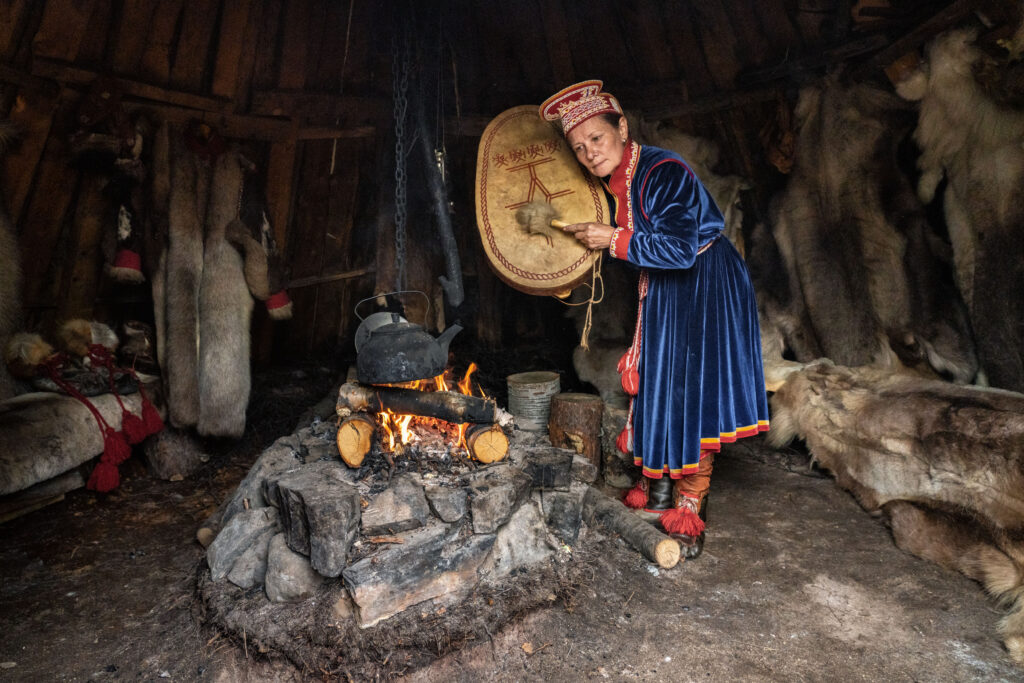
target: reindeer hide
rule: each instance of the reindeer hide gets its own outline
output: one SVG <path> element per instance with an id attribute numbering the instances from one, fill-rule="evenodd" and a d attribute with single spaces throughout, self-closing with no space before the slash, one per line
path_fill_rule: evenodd
<path id="1" fill-rule="evenodd" d="M 800 131 L 794 167 L 786 188 L 773 207 L 773 242 L 761 234 L 758 241 L 760 248 L 777 250 L 789 279 L 784 287 L 764 283 L 763 277 L 773 269 L 766 262 L 753 269 L 763 312 L 803 362 L 822 355 L 849 366 L 866 365 L 885 357 L 890 346 L 908 366 L 917 365 L 931 373 L 965 383 L 973 379 L 977 365 L 962 302 L 951 279 L 942 244 L 925 218 L 924 210 L 898 165 L 895 151 L 913 124 L 912 113 L 900 99 L 866 85 L 843 86 L 830 77 L 821 88 L 805 88 L 797 108 Z M 762 253 L 752 260 L 766 260 Z"/>
<path id="2" fill-rule="evenodd" d="M 209 206 L 206 217 L 206 234 L 199 302 L 199 411 L 197 433 L 209 436 L 240 437 L 244 431 L 246 410 L 250 391 L 250 321 L 253 304 L 245 278 L 242 257 L 226 239 L 225 234 L 229 224 L 236 219 L 243 180 L 242 170 L 236 153 L 228 152 L 220 155 L 215 163 Z"/>
<path id="3" fill-rule="evenodd" d="M 169 129 L 170 145 L 171 182 L 168 196 L 169 206 L 168 247 L 166 252 L 165 317 L 164 377 L 168 385 L 168 405 L 170 420 L 175 427 L 184 428 L 196 425 L 199 418 L 198 348 L 199 322 L 199 293 L 203 270 L 203 227 L 209 191 L 209 167 L 194 154 L 186 149 L 181 128 L 174 126 Z"/>
<path id="4" fill-rule="evenodd" d="M 957 280 L 969 310 L 983 369 L 991 385 L 1024 392 L 1024 298 L 1020 294 L 1024 289 L 1024 204 L 1019 196 L 1024 185 L 1024 111 L 1007 108 L 992 100 L 975 79 L 975 72 L 985 67 L 988 58 L 973 44 L 977 33 L 971 30 L 955 30 L 938 37 L 929 45 L 927 70 L 911 76 L 897 88 L 907 99 L 920 99 L 919 121 L 914 136 L 922 150 L 918 163 L 922 173 L 918 189 L 923 202 L 932 200 L 943 176 L 949 183 L 942 198 L 956 265 Z"/>
<path id="5" fill-rule="evenodd" d="M 851 491 L 867 510 L 883 510 L 891 517 L 896 543 L 910 551 L 983 581 L 991 592 L 1014 603 L 1014 615 L 1003 626 L 1007 644 L 1016 660 L 1024 664 L 1024 619 L 1018 599 L 1024 595 L 1024 395 L 1001 390 L 967 387 L 871 367 L 848 368 L 820 362 L 793 373 L 771 398 L 773 427 L 767 439 L 774 445 L 782 445 L 794 437 L 804 438 L 815 460 L 835 474 L 839 485 Z"/>

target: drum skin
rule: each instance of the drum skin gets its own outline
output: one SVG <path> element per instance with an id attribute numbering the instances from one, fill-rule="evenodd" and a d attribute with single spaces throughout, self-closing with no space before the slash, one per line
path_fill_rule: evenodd
<path id="1" fill-rule="evenodd" d="M 475 192 L 478 228 L 489 264 L 499 278 L 516 289 L 531 294 L 565 297 L 588 277 L 601 252 L 587 249 L 573 237 L 556 228 L 532 234 L 516 220 L 516 209 L 531 201 L 548 201 L 556 210 L 561 220 L 569 223 L 588 222 L 609 223 L 609 208 L 602 187 L 577 162 L 560 133 L 549 123 L 539 118 L 537 106 L 525 105 L 507 110 L 492 120 L 484 131 L 478 150 Z"/>

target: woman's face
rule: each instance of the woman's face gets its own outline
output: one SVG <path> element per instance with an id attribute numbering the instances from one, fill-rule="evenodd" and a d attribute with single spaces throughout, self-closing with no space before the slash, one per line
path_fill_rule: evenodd
<path id="1" fill-rule="evenodd" d="M 604 177 L 612 174 L 622 161 L 628 136 L 628 126 L 625 117 L 621 117 L 617 126 L 611 124 L 602 116 L 593 116 L 573 128 L 567 136 L 567 140 L 578 161 L 595 176 Z"/>

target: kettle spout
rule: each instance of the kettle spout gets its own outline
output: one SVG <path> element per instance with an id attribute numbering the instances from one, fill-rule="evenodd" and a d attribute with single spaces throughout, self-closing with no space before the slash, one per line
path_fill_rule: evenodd
<path id="1" fill-rule="evenodd" d="M 463 327 L 458 324 L 453 324 L 449 326 L 438 336 L 436 341 L 444 356 L 447 357 L 448 349 L 450 342 L 458 332 L 462 331 Z"/>

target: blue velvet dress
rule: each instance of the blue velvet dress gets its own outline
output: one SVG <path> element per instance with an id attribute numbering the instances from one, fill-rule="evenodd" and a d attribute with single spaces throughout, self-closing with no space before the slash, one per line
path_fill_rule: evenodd
<path id="1" fill-rule="evenodd" d="M 634 397 L 631 408 L 633 454 L 646 477 L 680 477 L 697 470 L 702 453 L 720 450 L 721 444 L 768 430 L 768 407 L 764 383 L 756 299 L 745 264 L 730 240 L 720 235 L 724 225 L 723 216 L 706 188 L 676 153 L 630 142 L 619 167 L 604 185 L 615 199 L 616 230 L 609 251 L 642 269 L 640 326 L 634 348 L 633 392 L 624 373 L 623 384 Z"/>

